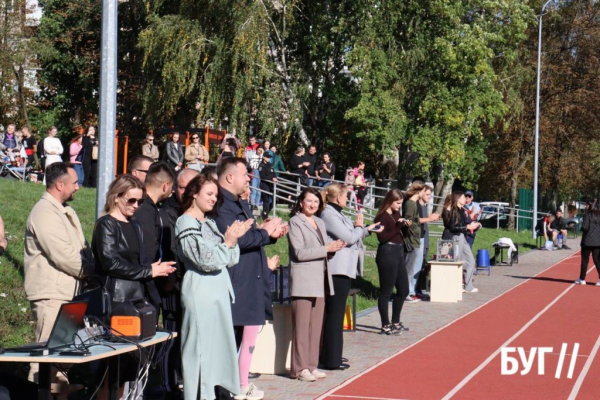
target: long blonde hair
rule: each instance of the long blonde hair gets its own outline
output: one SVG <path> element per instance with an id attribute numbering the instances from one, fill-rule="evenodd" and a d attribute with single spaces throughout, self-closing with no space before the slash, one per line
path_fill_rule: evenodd
<path id="1" fill-rule="evenodd" d="M 342 195 L 346 195 L 348 191 L 348 187 L 346 185 L 336 182 L 334 182 L 321 191 L 322 198 L 325 206 L 329 202 L 337 204 L 337 198 Z"/>
<path id="2" fill-rule="evenodd" d="M 409 199 L 416 194 L 420 193 L 426 186 L 424 183 L 420 182 L 414 182 L 404 194 L 405 200 Z"/>
<path id="3" fill-rule="evenodd" d="M 110 214 L 116 207 L 116 202 L 117 198 L 122 196 L 131 189 L 142 189 L 144 198 L 146 195 L 146 190 L 142 182 L 136 177 L 132 175 L 128 174 L 123 174 L 118 177 L 110 184 L 109 189 L 107 193 L 105 206 L 103 210 L 105 214 Z"/>

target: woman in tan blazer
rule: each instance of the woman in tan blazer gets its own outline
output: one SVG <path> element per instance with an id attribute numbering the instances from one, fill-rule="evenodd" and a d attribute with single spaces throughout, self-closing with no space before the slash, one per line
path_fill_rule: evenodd
<path id="1" fill-rule="evenodd" d="M 324 311 L 325 294 L 333 295 L 333 285 L 331 273 L 328 267 L 328 253 L 334 253 L 344 248 L 346 244 L 341 240 L 328 240 L 324 222 L 317 216 L 323 208 L 323 201 L 318 191 L 313 188 L 306 188 L 300 195 L 292 211 L 293 216 L 290 220 L 289 241 L 289 253 L 291 269 L 290 274 L 290 288 L 292 299 L 292 314 L 293 324 L 291 376 L 300 380 L 310 382 L 326 377 L 325 373 L 317 369 Z"/>
<path id="2" fill-rule="evenodd" d="M 209 154 L 205 147 L 199 143 L 200 136 L 196 133 L 191 136 L 192 142 L 190 145 L 186 147 L 185 154 L 185 160 L 187 164 L 187 168 L 194 169 L 200 171 L 204 168 L 205 163 L 208 163 L 209 159 Z"/>
<path id="3" fill-rule="evenodd" d="M 159 157 L 159 151 L 158 147 L 154 143 L 154 137 L 151 135 L 147 135 L 146 138 L 146 142 L 142 147 L 142 149 L 143 155 L 152 158 L 154 162 L 158 161 Z"/>

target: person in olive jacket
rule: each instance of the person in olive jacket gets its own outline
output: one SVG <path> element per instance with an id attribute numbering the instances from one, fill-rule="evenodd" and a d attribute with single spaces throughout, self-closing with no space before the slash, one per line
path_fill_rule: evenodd
<path id="1" fill-rule="evenodd" d="M 590 253 L 600 276 L 600 204 L 596 198 L 589 206 L 589 207 L 583 218 L 582 229 L 583 233 L 581 243 L 582 252 L 581 253 L 581 266 L 579 279 L 574 282 L 577 284 L 585 285 L 586 283 L 585 279 L 590 255 Z M 600 286 L 600 279 L 596 284 L 596 286 Z"/>

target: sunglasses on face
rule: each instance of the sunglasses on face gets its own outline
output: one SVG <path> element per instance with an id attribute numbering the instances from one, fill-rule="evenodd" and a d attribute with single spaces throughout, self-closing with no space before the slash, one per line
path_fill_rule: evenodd
<path id="1" fill-rule="evenodd" d="M 143 204 L 144 199 L 142 198 L 138 199 L 134 198 L 130 198 L 128 199 L 124 199 L 126 203 L 128 206 L 132 206 L 136 204 L 137 202 L 138 206 Z"/>
<path id="2" fill-rule="evenodd" d="M 471 195 L 467 195 L 464 197 L 468 198 L 472 198 L 472 196 Z"/>
<path id="3" fill-rule="evenodd" d="M 192 137 L 193 140 L 199 139 L 199 137 Z"/>

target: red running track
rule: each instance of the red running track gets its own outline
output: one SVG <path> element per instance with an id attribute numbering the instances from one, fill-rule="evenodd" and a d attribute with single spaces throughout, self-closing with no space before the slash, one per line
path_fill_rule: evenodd
<path id="1" fill-rule="evenodd" d="M 331 400 L 350 399 L 394 400 L 404 399 L 600 399 L 600 355 L 596 355 L 600 346 L 600 288 L 593 285 L 597 279 L 596 272 L 588 273 L 588 286 L 580 286 L 571 284 L 579 272 L 580 256 L 576 255 L 564 260 L 463 317 L 318 398 Z M 533 347 L 553 347 L 552 353 L 545 355 L 544 375 L 538 375 L 538 359 L 536 354 L 531 372 L 526 374 L 502 375 L 500 349 L 506 347 L 522 347 L 528 352 Z M 563 343 L 567 344 L 560 377 L 555 377 Z M 567 377 L 575 343 L 579 343 L 578 355 L 575 359 L 571 378 Z M 520 360 L 517 352 L 510 355 Z"/>

